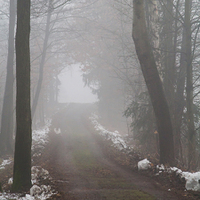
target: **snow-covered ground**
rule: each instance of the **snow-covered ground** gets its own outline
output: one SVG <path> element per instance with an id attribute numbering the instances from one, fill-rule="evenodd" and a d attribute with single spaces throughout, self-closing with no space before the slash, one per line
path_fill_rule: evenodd
<path id="1" fill-rule="evenodd" d="M 99 132 L 99 134 L 106 138 L 107 140 L 111 140 L 113 144 L 113 146 L 120 150 L 124 150 L 124 149 L 128 150 L 132 149 L 131 148 L 127 143 L 124 137 L 122 137 L 117 130 L 113 132 L 106 130 L 98 121 L 98 116 L 96 114 L 92 114 L 92 116 L 90 118 L 91 121 L 94 126 L 95 130 Z"/>
<path id="2" fill-rule="evenodd" d="M 150 168 L 151 168 L 151 162 L 145 158 L 145 159 L 142 160 L 138 162 L 138 170 L 146 170 Z"/>
<path id="3" fill-rule="evenodd" d="M 40 156 L 41 152 L 44 148 L 45 146 L 48 142 L 48 138 L 49 128 L 51 124 L 51 119 L 47 119 L 49 120 L 46 120 L 45 125 L 43 128 L 37 130 L 33 130 L 32 135 L 32 148 L 33 156 Z"/>
<path id="4" fill-rule="evenodd" d="M 0 170 L 5 169 L 5 166 L 11 164 L 12 162 L 11 158 L 3 160 L 0 166 Z"/>
<path id="5" fill-rule="evenodd" d="M 0 200 L 11 200 L 9 199 L 16 200 L 14 199 L 23 200 L 44 200 L 50 197 L 53 193 L 52 189 L 50 185 L 41 185 L 39 184 L 39 180 L 47 180 L 45 179 L 51 180 L 51 178 L 48 171 L 44 169 L 39 166 L 33 166 L 31 170 L 32 174 L 32 182 L 33 186 L 30 190 L 30 194 L 25 194 L 25 196 L 21 198 L 22 194 L 8 193 L 0 193 Z M 51 120 L 46 120 L 46 124 L 43 128 L 38 130 L 34 130 L 32 134 L 32 150 L 34 153 L 33 157 L 34 156 L 39 156 L 42 150 L 48 142 L 48 138 L 49 128 L 51 124 Z M 2 164 L 0 166 L 0 170 L 4 170 L 5 166 L 12 163 L 12 159 L 6 159 L 8 160 L 3 160 Z M 8 178 L 8 184 L 12 184 L 12 178 Z"/>
<path id="6" fill-rule="evenodd" d="M 193 172 L 195 173 L 187 172 L 185 170 L 185 172 L 180 169 L 176 167 L 165 168 L 163 165 L 159 165 L 161 166 L 157 166 L 157 168 L 159 171 L 160 172 L 156 175 L 158 175 L 163 172 L 167 172 L 170 173 L 175 172 L 177 176 L 179 176 L 181 178 L 185 178 L 186 182 L 185 186 L 186 190 L 188 190 L 199 191 L 200 193 L 200 172 Z"/>
<path id="7" fill-rule="evenodd" d="M 120 150 L 126 149 L 124 150 L 130 150 L 134 148 L 130 146 L 129 146 L 127 142 L 126 143 L 126 138 L 122 137 L 119 133 L 118 131 L 111 132 L 105 129 L 98 121 L 98 116 L 94 114 L 92 114 L 92 116 L 90 118 L 91 122 L 92 122 L 96 131 L 101 135 L 105 137 L 105 139 L 113 141 L 112 142 L 114 147 L 118 148 Z M 155 175 L 160 175 L 161 173 L 166 172 L 170 173 L 174 172 L 181 178 L 185 178 L 186 182 L 185 186 L 186 190 L 200 191 L 200 172 L 190 173 L 192 172 L 183 172 L 182 170 L 175 167 L 165 168 L 164 165 L 159 165 L 161 166 L 157 166 L 158 171 L 160 171 Z M 153 166 L 149 160 L 145 158 L 145 159 L 142 160 L 138 162 L 138 170 L 146 170 L 152 167 Z"/>
<path id="8" fill-rule="evenodd" d="M 177 176 L 181 178 L 185 178 L 186 182 L 185 186 L 186 190 L 200 191 L 200 172 L 190 173 L 192 172 L 185 172 L 180 169 L 176 167 L 171 167 L 167 168 L 163 165 L 157 165 L 156 168 L 158 169 L 158 173 L 156 175 L 158 176 L 164 172 L 171 173 L 176 173 Z M 138 170 L 146 170 L 150 168 L 151 168 L 151 162 L 147 159 L 146 158 L 138 162 Z"/>
<path id="9" fill-rule="evenodd" d="M 39 166 L 33 166 L 31 170 L 32 174 L 32 183 L 33 185 L 30 190 L 30 194 L 25 194 L 25 196 L 21 198 L 22 194 L 10 193 L 0 193 L 0 200 L 12 199 L 25 200 L 45 200 L 51 196 L 53 194 L 54 194 L 52 190 L 50 185 L 41 185 L 40 186 L 39 181 L 48 179 L 51 180 L 51 178 L 48 171 L 44 169 Z M 9 178 L 8 182 L 11 186 L 12 182 L 12 178 Z"/>

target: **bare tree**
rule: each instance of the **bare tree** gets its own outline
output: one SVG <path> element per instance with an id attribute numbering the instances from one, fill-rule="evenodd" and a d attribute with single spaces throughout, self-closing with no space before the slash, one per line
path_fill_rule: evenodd
<path id="1" fill-rule="evenodd" d="M 192 0 L 189 0 L 185 1 L 185 19 L 186 39 L 186 61 L 187 65 L 186 70 L 187 68 L 186 90 L 187 98 L 186 96 L 187 112 L 187 116 L 188 134 L 188 165 L 189 169 L 195 169 L 196 156 L 195 133 L 194 119 L 193 102 L 193 73 L 192 58 L 191 30 L 191 12 Z"/>
<path id="2" fill-rule="evenodd" d="M 10 153 L 14 152 L 13 151 L 13 142 L 14 144 L 13 137 L 13 113 L 14 109 L 13 104 L 13 91 L 14 77 L 13 73 L 14 61 L 14 31 L 15 27 L 16 9 L 16 1 L 14 0 L 10 0 L 10 7 L 9 28 L 8 48 L 7 65 L 7 71 L 5 88 L 4 95 L 2 113 L 1 123 L 0 144 L 0 150 L 1 154 Z"/>
<path id="3" fill-rule="evenodd" d="M 43 48 L 41 56 L 41 59 L 39 67 L 39 77 L 37 86 L 35 94 L 33 101 L 32 110 L 32 117 L 34 117 L 40 94 L 40 92 L 42 87 L 44 68 L 43 70 L 45 63 L 46 55 L 48 46 L 48 42 L 50 33 L 50 23 L 52 11 L 53 9 L 52 4 L 52 0 L 49 0 L 48 10 L 47 15 L 46 27 L 45 31 L 45 35 L 44 39 Z"/>

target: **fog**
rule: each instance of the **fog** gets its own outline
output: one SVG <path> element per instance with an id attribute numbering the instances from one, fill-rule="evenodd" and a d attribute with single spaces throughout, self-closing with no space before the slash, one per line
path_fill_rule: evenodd
<path id="1" fill-rule="evenodd" d="M 122 6 L 122 4 L 116 1 L 108 1 L 104 0 L 98 1 L 89 0 L 87 1 L 78 0 L 72 1 L 44 1 L 39 0 L 32 1 L 31 10 L 30 53 L 31 63 L 31 111 L 33 128 L 37 124 L 43 124 L 46 118 L 52 116 L 54 111 L 63 103 L 96 103 L 98 112 L 101 117 L 105 119 L 106 123 L 114 128 L 116 124 L 121 127 L 120 122 L 124 120 L 123 114 L 125 109 L 130 102 L 136 87 L 131 87 L 134 80 L 132 77 L 134 72 L 139 79 L 137 71 L 131 66 L 134 60 L 131 56 L 133 48 L 131 35 L 132 13 L 128 2 Z M 7 116 L 7 113 L 14 111 L 15 93 L 16 91 L 5 90 L 6 81 L 8 86 L 15 89 L 15 83 L 12 79 L 15 75 L 15 57 L 9 58 L 14 61 L 13 69 L 7 70 L 7 54 L 9 37 L 7 37 L 10 26 L 15 30 L 16 28 L 14 21 L 10 24 L 7 16 L 2 15 L 2 19 L 0 23 L 2 39 L 4 44 L 0 50 L 2 67 L 0 68 L 2 87 L 0 87 L 1 92 L 0 103 L 0 111 L 3 110 L 4 89 L 9 95 L 5 95 L 6 101 L 10 110 L 1 115 Z M 2 13 L 9 13 L 9 1 L 4 1 L 0 0 L 3 6 Z M 14 99 L 14 101 L 8 101 L 7 99 Z M 127 11 L 127 16 L 122 14 Z M 12 16 L 17 13 L 11 12 Z M 10 116 L 9 118 L 4 121 L 10 121 Z M 9 50 L 13 53 L 13 48 Z M 15 31 L 12 35 L 14 38 Z"/>
<path id="2" fill-rule="evenodd" d="M 132 36 L 133 16 L 133 1 L 129 0 L 76 0 L 72 1 L 60 0 L 56 1 L 44 0 L 33 0 L 31 7 L 30 55 L 31 81 L 31 111 L 33 127 L 38 125 L 44 125 L 46 118 L 51 118 L 60 107 L 66 106 L 70 103 L 82 104 L 91 103 L 95 108 L 96 113 L 107 126 L 115 131 L 121 129 L 126 132 L 127 126 L 129 135 L 138 141 L 138 144 L 145 144 L 147 152 L 158 152 L 156 132 L 158 134 L 157 126 L 151 101 L 136 53 Z M 169 110 L 178 121 L 172 120 L 174 124 L 178 124 L 179 136 L 187 131 L 187 120 L 184 116 L 186 108 L 185 102 L 187 102 L 186 67 L 184 61 L 186 46 L 184 31 L 185 7 L 186 1 L 176 1 L 178 9 L 169 6 L 167 1 L 151 1 L 156 3 L 154 5 L 145 0 L 145 8 L 149 41 L 156 59 L 157 70 L 161 79 L 160 86 L 164 89 L 166 98 L 169 103 Z M 16 30 L 16 19 L 9 23 L 9 1 L 0 0 L 2 6 L 1 10 L 0 33 L 2 44 L 0 51 L 0 73 L 1 77 L 0 98 L 1 124 L 9 123 L 5 130 L 1 130 L 2 135 L 9 133 L 14 134 L 15 126 L 13 122 L 15 116 L 16 72 L 15 68 L 14 41 Z M 198 2 L 193 0 L 191 24 L 187 27 L 191 30 L 192 68 L 188 76 L 193 75 L 187 84 L 191 85 L 193 97 L 190 106 L 195 105 L 198 115 L 191 114 L 196 120 L 192 127 L 199 131 L 200 107 L 199 95 L 200 75 L 199 65 L 200 57 L 199 50 L 200 36 L 198 24 L 200 18 L 198 14 L 200 9 Z M 180 114 L 173 108 L 179 107 L 179 101 L 181 106 Z M 187 139 L 184 140 L 183 148 L 187 145 Z M 181 14 L 180 20 L 174 19 Z M 10 14 L 17 16 L 12 10 Z M 9 50 L 10 42 L 13 48 Z M 172 15 L 168 13 L 171 8 Z M 13 33 L 9 32 L 12 27 Z"/>
<path id="3" fill-rule="evenodd" d="M 14 137 L 22 133 L 27 137 L 19 137 L 31 140 L 31 130 L 35 130 L 45 126 L 47 121 L 51 121 L 50 133 L 56 130 L 69 135 L 91 132 L 85 129 L 94 128 L 90 120 L 93 115 L 100 125 L 110 132 L 125 136 L 138 152 L 158 160 L 164 155 L 171 154 L 171 160 L 177 160 L 181 167 L 191 169 L 200 168 L 200 111 L 200 21 L 200 5 L 198 0 L 173 0 L 161 1 L 157 0 L 147 1 L 117 0 L 31 0 L 31 18 L 25 8 L 26 4 L 17 7 L 26 10 L 27 18 L 17 14 L 16 0 L 0 0 L 1 9 L 0 34 L 1 39 L 0 58 L 0 154 L 14 152 Z M 141 11 L 134 6 L 143 6 Z M 27 20 L 26 25 L 18 23 L 25 21 Z M 26 41 L 24 48 L 22 41 Z M 27 48 L 30 47 L 30 54 Z M 171 163 L 164 159 L 166 163 Z"/>
<path id="4" fill-rule="evenodd" d="M 58 100 L 59 103 L 72 103 L 70 102 L 77 103 L 93 103 L 97 101 L 98 101 L 97 96 L 93 94 L 92 94 L 91 90 L 88 86 L 87 87 L 83 81 L 81 67 L 80 69 L 80 64 L 75 64 L 77 65 L 73 65 L 69 68 L 64 69 L 59 75 L 58 77 L 60 81 L 59 91 Z"/>

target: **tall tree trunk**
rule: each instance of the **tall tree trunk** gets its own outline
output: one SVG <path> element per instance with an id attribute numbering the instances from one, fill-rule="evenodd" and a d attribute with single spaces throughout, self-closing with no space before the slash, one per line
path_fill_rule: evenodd
<path id="1" fill-rule="evenodd" d="M 196 152 L 195 147 L 196 149 L 195 140 L 195 132 L 194 121 L 193 102 L 193 69 L 192 65 L 191 46 L 191 21 L 190 16 L 191 18 L 191 12 L 192 0 L 186 0 L 185 3 L 185 18 L 186 38 L 186 57 L 187 69 L 186 92 L 187 115 L 188 131 L 188 168 L 191 169 L 195 169 L 196 156 Z"/>
<path id="2" fill-rule="evenodd" d="M 158 24 L 159 19 L 158 10 L 158 1 L 156 0 L 149 0 L 145 2 L 146 4 L 146 12 L 149 12 L 145 14 L 147 15 L 148 13 L 148 17 L 146 17 L 147 21 L 148 27 L 147 26 L 149 33 L 150 31 L 150 39 L 152 44 L 155 61 L 158 68 L 158 71 L 161 70 L 161 66 L 160 45 L 159 25 Z"/>
<path id="3" fill-rule="evenodd" d="M 173 0 L 167 0 L 166 3 L 164 11 L 164 24 L 163 28 L 164 42 L 164 81 L 164 86 L 165 92 L 169 107 L 170 111 L 171 117 L 173 116 L 174 108 L 173 101 L 174 103 L 174 86 L 175 78 L 174 53 L 175 55 L 173 43 L 174 33 L 173 26 L 174 22 L 173 11 Z"/>
<path id="4" fill-rule="evenodd" d="M 144 0 L 133 0 L 134 9 L 133 30 L 133 38 L 135 45 L 136 50 L 140 63 L 143 74 L 154 110 L 158 129 L 159 136 L 160 158 L 160 163 L 174 165 L 174 147 L 173 138 L 172 127 L 169 110 L 167 102 L 164 93 L 161 80 L 160 79 L 154 57 L 150 44 L 147 31 L 146 24 L 144 6 Z"/>
<path id="5" fill-rule="evenodd" d="M 30 27 L 30 0 L 17 0 L 17 20 L 16 43 L 16 83 L 17 87 L 16 98 L 16 134 L 15 147 L 14 162 L 13 181 L 12 190 L 16 192 L 29 191 L 31 184 L 31 145 L 32 139 L 31 120 L 30 97 L 30 51 L 29 47 Z"/>
<path id="6" fill-rule="evenodd" d="M 1 123 L 0 144 L 0 150 L 1 154 L 10 153 L 14 152 L 13 151 L 13 109 L 14 111 L 13 104 L 13 89 L 14 77 L 13 73 L 14 59 L 14 31 L 15 27 L 16 9 L 16 1 L 14 0 L 10 0 L 10 7 L 9 28 L 8 48 L 7 65 L 7 71 L 5 87 L 3 103 L 2 114 Z"/>
<path id="7" fill-rule="evenodd" d="M 182 39 L 181 50 L 180 61 L 180 65 L 179 67 L 180 69 L 177 76 L 177 87 L 175 95 L 175 100 L 174 119 L 174 123 L 175 127 L 174 132 L 176 152 L 176 158 L 181 158 L 183 163 L 181 140 L 181 129 L 183 113 L 184 108 L 185 104 L 184 90 L 185 90 L 186 71 L 186 64 L 187 66 L 186 59 L 186 34 L 185 27 L 183 27 Z"/>
<path id="8" fill-rule="evenodd" d="M 47 16 L 46 28 L 45 33 L 45 37 L 43 46 L 42 55 L 39 68 L 39 77 L 37 86 L 35 94 L 33 101 L 32 110 L 32 118 L 34 117 L 36 110 L 40 94 L 41 88 L 42 88 L 43 76 L 43 70 L 45 62 L 47 49 L 48 47 L 48 43 L 50 31 L 50 22 L 52 10 L 52 0 L 49 0 L 49 4 Z"/>

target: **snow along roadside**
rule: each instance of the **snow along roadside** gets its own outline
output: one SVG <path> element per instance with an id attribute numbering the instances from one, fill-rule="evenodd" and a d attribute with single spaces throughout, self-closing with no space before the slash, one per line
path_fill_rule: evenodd
<path id="1" fill-rule="evenodd" d="M 129 146 L 124 138 L 120 135 L 118 131 L 116 131 L 112 132 L 105 129 L 98 121 L 98 116 L 95 114 L 91 114 L 93 115 L 89 118 L 94 126 L 95 130 L 99 132 L 99 134 L 106 138 L 107 140 L 111 140 L 113 144 L 113 146 L 121 151 L 122 150 L 133 150 L 133 147 Z M 181 178 L 185 178 L 186 182 L 185 186 L 186 190 L 200 191 L 200 171 L 198 172 L 193 173 L 187 172 L 183 172 L 182 170 L 175 167 L 165 168 L 164 165 L 158 165 L 156 166 L 159 171 L 156 175 L 159 175 L 164 172 L 172 173 L 175 172 L 177 176 L 178 176 Z M 138 170 L 146 170 L 152 167 L 150 160 L 144 159 L 138 162 Z"/>
<path id="2" fill-rule="evenodd" d="M 22 194 L 10 193 L 0 193 L 0 200 L 7 200 L 11 199 L 16 200 L 14 199 L 23 200 L 44 200 L 48 199 L 51 195 L 55 194 L 50 185 L 41 185 L 40 186 L 39 181 L 44 180 L 51 180 L 51 178 L 48 171 L 44 169 L 39 166 L 33 166 L 31 170 L 32 174 L 31 173 L 32 179 L 32 183 L 33 185 L 30 190 L 30 194 L 25 194 L 22 198 Z M 41 129 L 32 131 L 32 147 L 33 157 L 36 156 L 40 156 L 42 151 L 45 147 L 45 146 L 48 142 L 48 138 L 49 128 L 51 125 L 51 120 L 47 120 L 45 126 Z M 8 165 L 12 163 L 12 158 L 4 160 L 0 166 L 0 170 L 4 169 L 6 165 Z M 10 186 L 12 183 L 12 178 L 9 178 L 8 183 Z"/>
<path id="3" fill-rule="evenodd" d="M 96 120 L 98 120 L 98 116 L 97 115 L 93 113 L 91 117 L 89 117 L 89 118 L 94 126 L 95 130 L 99 132 L 99 134 L 103 136 L 105 139 L 113 141 L 112 142 L 114 147 L 121 151 L 121 150 L 125 150 L 125 149 L 130 151 L 132 148 L 133 150 L 133 148 L 129 146 L 125 140 L 126 139 L 122 137 L 117 130 L 113 132 L 107 130 Z"/>
<path id="4" fill-rule="evenodd" d="M 157 165 L 156 168 L 158 169 L 158 173 L 156 175 L 158 176 L 164 172 L 171 173 L 176 173 L 177 176 L 181 178 L 185 178 L 186 182 L 185 186 L 186 190 L 189 190 L 196 191 L 200 192 L 200 172 L 190 173 L 192 172 L 184 172 L 180 169 L 176 167 L 171 167 L 167 168 L 163 165 Z M 145 159 L 144 159 L 138 162 L 138 170 L 146 170 L 150 168 L 151 168 L 151 162 L 149 160 Z"/>

